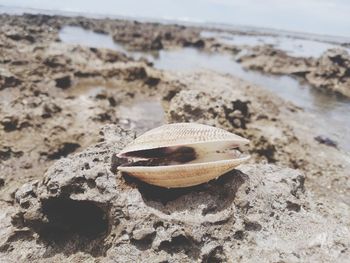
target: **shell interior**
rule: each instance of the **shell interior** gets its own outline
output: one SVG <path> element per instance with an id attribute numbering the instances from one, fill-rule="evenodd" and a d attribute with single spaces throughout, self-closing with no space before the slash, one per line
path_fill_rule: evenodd
<path id="1" fill-rule="evenodd" d="M 152 166 L 160 166 L 181 165 L 188 164 L 209 163 L 218 161 L 236 159 L 236 160 L 243 159 L 247 159 L 248 156 L 243 154 L 239 151 L 237 149 L 239 145 L 229 140 L 217 142 L 214 141 L 210 142 L 204 142 L 192 144 L 187 144 L 174 146 L 162 147 L 126 152 L 119 156 L 126 159 L 128 161 L 120 167 L 143 166 L 147 167 Z"/>

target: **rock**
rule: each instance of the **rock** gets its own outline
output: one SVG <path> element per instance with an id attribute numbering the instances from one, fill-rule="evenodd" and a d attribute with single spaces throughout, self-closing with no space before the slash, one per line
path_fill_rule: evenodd
<path id="1" fill-rule="evenodd" d="M 13 218 L 13 231 L 26 231 L 26 234 L 15 239 L 5 239 L 1 252 L 9 258 L 20 252 L 24 256 L 30 254 L 32 261 L 39 260 L 45 256 L 45 260 L 62 261 L 79 261 L 83 251 L 84 261 L 99 257 L 100 262 L 158 262 L 166 260 L 170 262 L 235 262 L 239 261 L 254 262 L 264 259 L 268 262 L 275 261 L 310 261 L 327 262 L 349 258 L 350 252 L 346 249 L 350 245 L 348 228 L 335 218 L 324 217 L 321 211 L 331 212 L 332 207 L 323 204 L 322 210 L 318 210 L 318 204 L 304 187 L 305 176 L 298 171 L 271 165 L 252 164 L 243 166 L 205 184 L 193 187 L 180 189 L 164 189 L 146 184 L 119 173 L 113 173 L 111 157 L 134 138 L 134 134 L 111 124 L 101 131 L 102 142 L 70 157 L 57 161 L 46 173 L 42 181 L 26 184 L 16 192 L 17 211 Z"/>
<path id="2" fill-rule="evenodd" d="M 95 53 L 98 58 L 108 63 L 122 62 L 126 62 L 130 60 L 130 58 L 128 58 L 126 54 L 123 53 L 110 50 L 91 48 L 90 49 L 91 51 Z"/>
<path id="3" fill-rule="evenodd" d="M 5 180 L 1 175 L 0 180 L 0 190 L 5 184 Z"/>
<path id="4" fill-rule="evenodd" d="M 69 154 L 73 152 L 80 147 L 80 144 L 73 142 L 63 142 L 55 148 L 50 149 L 50 151 L 44 154 L 44 153 L 41 155 L 47 155 L 47 157 L 49 160 L 60 159 L 61 157 L 65 157 Z"/>
<path id="5" fill-rule="evenodd" d="M 150 50 L 159 50 L 163 49 L 163 45 L 161 40 L 161 36 L 157 36 L 152 42 L 150 46 Z"/>
<path id="6" fill-rule="evenodd" d="M 299 77 L 303 80 L 305 80 L 312 86 L 319 89 L 341 94 L 350 98 L 350 56 L 346 50 L 340 48 L 330 49 L 327 51 L 318 59 L 310 58 L 294 57 L 290 56 L 285 52 L 269 46 L 259 46 L 253 48 L 248 52 L 240 56 L 237 60 L 239 62 L 246 68 L 274 74 L 285 75 L 290 75 Z"/>
<path id="7" fill-rule="evenodd" d="M 322 144 L 326 144 L 325 145 L 337 148 L 337 143 L 333 140 L 327 137 L 320 135 L 318 137 L 317 135 L 314 139 L 318 142 Z"/>
<path id="8" fill-rule="evenodd" d="M 19 122 L 18 117 L 14 116 L 5 116 L 0 122 L 3 127 L 4 131 L 9 132 L 14 131 L 19 128 Z"/>
<path id="9" fill-rule="evenodd" d="M 198 48 L 204 48 L 205 44 L 200 35 L 200 30 L 195 28 L 188 28 L 184 26 L 176 25 L 167 25 L 155 23 L 142 23 L 126 22 L 124 21 L 118 25 L 115 30 L 109 30 L 115 42 L 123 44 L 128 50 L 147 51 L 157 51 L 178 46 L 183 46 L 185 45 Z"/>
<path id="10" fill-rule="evenodd" d="M 10 32 L 6 34 L 6 38 L 7 37 L 15 41 L 20 41 L 25 40 L 31 43 L 34 43 L 35 42 L 35 38 L 33 36 L 26 34 L 22 34 L 14 32 Z"/>
<path id="11" fill-rule="evenodd" d="M 238 99 L 236 100 L 231 102 L 232 106 L 233 107 L 224 107 L 225 115 L 227 119 L 232 125 L 233 127 L 246 129 L 246 124 L 250 121 L 250 117 L 249 106 L 247 106 L 251 103 L 248 101 L 242 101 Z"/>
<path id="12" fill-rule="evenodd" d="M 147 73 L 144 67 L 130 67 L 126 72 L 126 80 L 129 81 L 134 81 L 142 79 L 146 79 L 147 77 Z"/>
<path id="13" fill-rule="evenodd" d="M 0 91 L 6 88 L 10 88 L 15 87 L 21 84 L 22 82 L 22 81 L 10 72 L 4 69 L 1 69 L 0 67 Z"/>
<path id="14" fill-rule="evenodd" d="M 5 161 L 9 159 L 15 157 L 13 158 L 18 158 L 24 155 L 22 151 L 18 151 L 14 150 L 10 147 L 6 146 L 0 146 L 0 162 L 1 160 Z"/>
<path id="15" fill-rule="evenodd" d="M 101 28 L 97 28 L 92 31 L 99 34 L 105 34 L 105 35 L 109 33 L 105 31 L 105 30 Z"/>
<path id="16" fill-rule="evenodd" d="M 1 64 L 0 75 L 1 103 L 0 116 L 0 262 L 204 262 L 264 261 L 268 262 L 319 261 L 346 261 L 349 257 L 349 205 L 348 159 L 344 151 L 320 145 L 314 140 L 315 133 L 311 127 L 317 122 L 313 117 L 259 87 L 233 77 L 204 70 L 197 72 L 167 72 L 151 68 L 146 60 L 138 61 L 112 50 L 63 44 L 58 38 L 60 29 L 69 24 L 97 31 L 101 29 L 120 40 L 126 50 L 150 50 L 153 41 L 160 36 L 163 49 L 172 50 L 182 47 L 184 39 L 194 44 L 200 37 L 201 28 L 117 20 L 76 17 L 29 15 L 20 16 L 0 15 Z M 149 129 L 152 123 L 141 124 L 132 117 L 143 118 L 137 109 L 125 117 L 122 108 L 137 106 L 164 93 L 162 104 L 168 104 L 168 121 L 196 121 L 218 126 L 251 139 L 249 151 L 252 156 L 251 163 L 271 162 L 300 169 L 305 172 L 306 178 L 303 173 L 270 165 L 246 165 L 210 183 L 189 189 L 167 190 L 147 186 L 117 172 L 120 161 L 115 154 L 123 144 L 134 137 L 133 133 L 109 125 L 103 131 L 103 138 L 97 138 L 98 131 L 104 122 L 115 122 L 138 132 Z M 282 53 L 270 50 L 257 65 L 263 69 L 304 77 L 315 68 L 316 59 L 307 59 L 308 63 L 304 68 L 304 60 L 291 58 Z M 206 39 L 203 49 L 235 55 L 251 48 L 220 45 L 213 39 Z M 55 87 L 55 79 L 70 75 L 71 87 L 64 90 Z M 36 40 L 33 44 L 25 39 L 13 41 L 5 34 L 31 35 Z M 345 63 L 344 56 L 332 56 L 331 61 L 337 68 Z M 74 153 L 85 150 L 82 155 Z M 274 67 L 269 61 L 277 62 Z M 161 111 L 160 105 L 154 109 Z"/>
<path id="17" fill-rule="evenodd" d="M 204 40 L 200 39 L 198 40 L 191 41 L 187 40 L 184 40 L 183 45 L 185 47 L 192 47 L 196 48 L 201 49 L 205 47 L 205 44 Z"/>
<path id="18" fill-rule="evenodd" d="M 43 64 L 49 67 L 54 68 L 62 67 L 62 68 L 66 66 L 66 65 L 71 63 L 71 59 L 61 56 L 55 55 L 53 56 L 48 56 L 43 62 Z"/>
<path id="19" fill-rule="evenodd" d="M 257 46 L 248 51 L 239 57 L 237 61 L 241 63 L 245 68 L 275 74 L 284 74 L 293 75 L 297 76 L 302 77 L 309 73 L 313 64 L 313 59 L 309 58 L 302 58 L 289 56 L 286 52 L 279 50 L 267 45 L 263 46 Z"/>
<path id="20" fill-rule="evenodd" d="M 350 56 L 348 52 L 343 49 L 337 48 L 335 49 L 331 49 L 325 52 L 317 61 L 314 69 L 308 74 L 306 76 L 307 81 L 311 84 L 317 88 L 335 92 L 341 94 L 345 96 L 350 97 Z"/>
<path id="21" fill-rule="evenodd" d="M 157 86 L 159 84 L 160 80 L 160 78 L 154 77 L 149 77 L 145 80 L 145 84 L 151 87 Z"/>
<path id="22" fill-rule="evenodd" d="M 81 70 L 74 72 L 74 76 L 80 78 L 84 78 L 97 77 L 101 75 L 101 73 L 97 71 L 79 71 Z"/>
<path id="23" fill-rule="evenodd" d="M 41 116 L 44 118 L 49 118 L 53 116 L 53 115 L 62 111 L 61 107 L 60 107 L 56 104 L 52 102 L 51 103 L 47 103 L 43 105 L 43 112 Z"/>
<path id="24" fill-rule="evenodd" d="M 71 77 L 68 75 L 60 77 L 59 77 L 55 79 L 56 85 L 56 87 L 63 89 L 66 89 L 70 87 L 72 83 Z"/>
<path id="25" fill-rule="evenodd" d="M 167 111 L 169 122 L 200 122 L 218 126 L 220 124 L 226 126 L 229 122 L 233 127 L 245 129 L 247 124 L 250 120 L 249 106 L 249 102 L 239 100 L 230 101 L 221 97 L 217 94 L 212 92 L 212 93 L 195 90 L 183 90 L 173 95 L 170 101 Z M 168 100 L 168 93 L 165 99 Z"/>

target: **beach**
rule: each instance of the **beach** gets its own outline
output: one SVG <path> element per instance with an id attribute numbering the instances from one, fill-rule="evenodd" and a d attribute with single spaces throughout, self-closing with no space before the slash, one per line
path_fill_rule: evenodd
<path id="1" fill-rule="evenodd" d="M 35 14 L 15 15 L 1 14 L 0 19 L 0 181 L 1 190 L 0 259 L 6 262 L 28 259 L 37 262 L 53 261 L 88 262 L 230 262 L 277 261 L 296 262 L 300 261 L 343 262 L 349 257 L 350 195 L 349 173 L 350 167 L 349 121 L 350 99 L 350 59 L 348 43 L 304 36 L 190 25 L 104 18 L 73 17 Z M 215 126 L 242 136 L 250 140 L 247 150 L 251 156 L 249 163 L 218 180 L 183 191 L 154 188 L 126 179 L 110 167 L 113 154 L 136 136 L 165 123 L 194 122 Z M 78 214 L 73 219 L 74 210 L 79 211 L 88 219 L 86 225 L 79 228 L 75 218 L 84 221 Z"/>

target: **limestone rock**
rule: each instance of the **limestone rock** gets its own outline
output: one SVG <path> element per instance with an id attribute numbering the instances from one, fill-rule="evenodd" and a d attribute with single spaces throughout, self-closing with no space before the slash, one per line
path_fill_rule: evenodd
<path id="1" fill-rule="evenodd" d="M 327 50 L 319 59 L 318 59 L 314 70 L 306 76 L 306 79 L 314 86 L 320 89 L 325 89 L 342 94 L 350 98 L 350 54 L 346 50 L 338 48 Z"/>
<path id="2" fill-rule="evenodd" d="M 134 138 L 134 134 L 111 124 L 101 131 L 102 141 L 84 151 L 58 161 L 49 169 L 41 182 L 35 181 L 20 188 L 15 195 L 17 204 L 12 223 L 13 233 L 23 233 L 14 238 L 8 233 L 6 241 L 1 245 L 2 253 L 1 259 L 15 258 L 20 251 L 21 255 L 37 262 L 43 262 L 48 259 L 53 261 L 74 262 L 81 260 L 89 262 L 98 257 L 100 262 L 176 262 L 229 262 L 284 261 L 288 262 L 307 261 L 327 262 L 349 258 L 349 229 L 335 218 L 325 218 L 323 213 L 330 214 L 332 208 L 322 203 L 322 210 L 304 187 L 305 176 L 298 171 L 271 165 L 249 164 L 228 173 L 218 179 L 198 186 L 182 189 L 165 189 L 145 184 L 129 177 L 111 171 L 116 160 L 113 156 Z"/>

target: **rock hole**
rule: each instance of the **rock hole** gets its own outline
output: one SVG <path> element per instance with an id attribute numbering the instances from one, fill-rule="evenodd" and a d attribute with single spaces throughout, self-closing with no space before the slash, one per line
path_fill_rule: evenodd
<path id="1" fill-rule="evenodd" d="M 146 235 L 141 239 L 137 240 L 138 239 L 131 239 L 131 243 L 135 246 L 140 250 L 142 251 L 150 249 L 152 245 L 153 241 L 156 236 L 156 232 L 152 233 L 150 233 Z"/>
<path id="2" fill-rule="evenodd" d="M 68 75 L 66 76 L 65 76 L 58 78 L 55 79 L 56 85 L 56 87 L 63 89 L 66 89 L 70 87 L 72 83 L 71 77 Z"/>
<path id="3" fill-rule="evenodd" d="M 264 137 L 260 137 L 259 140 L 256 145 L 257 145 L 255 150 L 251 153 L 256 153 L 261 156 L 265 157 L 269 163 L 274 163 L 277 161 L 275 157 L 276 149 L 276 147 L 268 142 L 268 140 Z"/>
<path id="4" fill-rule="evenodd" d="M 208 205 L 207 207 L 202 210 L 202 215 L 204 216 L 208 214 L 214 214 L 217 210 L 217 205 L 213 204 L 212 205 Z"/>
<path id="5" fill-rule="evenodd" d="M 77 201 L 69 199 L 59 198 L 49 199 L 42 202 L 42 213 L 47 219 L 47 223 L 45 223 L 40 226 L 39 233 L 43 239 L 57 241 L 61 241 L 70 239 L 76 235 L 90 240 L 98 238 L 105 235 L 108 230 L 108 216 L 105 210 L 99 207 L 94 203 L 90 201 Z"/>
<path id="6" fill-rule="evenodd" d="M 301 210 L 301 206 L 299 204 L 288 201 L 286 202 L 287 204 L 286 208 L 290 211 L 300 212 L 299 211 Z"/>
<path id="7" fill-rule="evenodd" d="M 1 123 L 3 126 L 4 131 L 7 132 L 15 131 L 17 129 L 19 121 L 18 118 L 12 116 L 10 117 L 5 117 L 1 122 Z"/>
<path id="8" fill-rule="evenodd" d="M 90 164 L 87 162 L 85 162 L 83 167 L 82 170 L 89 170 L 90 168 Z"/>
<path id="9" fill-rule="evenodd" d="M 55 151 L 47 156 L 49 158 L 47 159 L 53 160 L 58 159 L 62 157 L 66 157 L 69 154 L 73 152 L 80 147 L 80 144 L 74 143 L 63 143 L 60 148 Z"/>
<path id="10" fill-rule="evenodd" d="M 162 221 L 158 221 L 153 224 L 154 229 L 157 229 L 159 227 L 164 227 L 164 223 Z"/>
<path id="11" fill-rule="evenodd" d="M 91 179 L 88 179 L 87 182 L 88 187 L 91 188 L 95 188 L 96 187 L 96 183 L 95 180 Z"/>
<path id="12" fill-rule="evenodd" d="M 63 186 L 62 186 L 61 190 L 62 196 L 68 197 L 72 194 L 84 193 L 85 191 L 85 189 L 84 184 L 86 183 L 86 179 L 82 177 L 76 177 L 78 178 L 74 178 L 70 184 Z M 89 183 L 88 184 L 89 186 Z"/>
<path id="13" fill-rule="evenodd" d="M 163 250 L 172 255 L 174 254 L 183 252 L 184 253 L 188 256 L 194 259 L 198 259 L 200 255 L 200 249 L 194 242 L 191 238 L 187 237 L 184 235 L 181 235 L 174 237 L 169 241 L 162 241 L 159 247 L 160 250 Z"/>
<path id="14" fill-rule="evenodd" d="M 160 78 L 150 77 L 149 77 L 145 80 L 145 84 L 151 87 L 157 86 L 159 84 L 160 80 Z"/>
<path id="15" fill-rule="evenodd" d="M 0 190 L 3 186 L 4 188 L 5 182 L 6 181 L 2 178 L 0 178 Z"/>
<path id="16" fill-rule="evenodd" d="M 258 222 L 249 221 L 245 221 L 247 222 L 244 222 L 244 226 L 245 230 L 250 231 L 259 231 L 263 228 L 262 227 Z"/>
<path id="17" fill-rule="evenodd" d="M 216 248 L 212 250 L 209 254 L 204 256 L 202 260 L 202 263 L 216 263 L 227 262 L 227 259 L 224 253 L 223 248 L 222 246 L 217 246 Z"/>
<path id="18" fill-rule="evenodd" d="M 243 240 L 244 238 L 244 232 L 241 230 L 239 230 L 235 232 L 233 236 L 235 238 L 233 239 L 239 240 Z"/>

